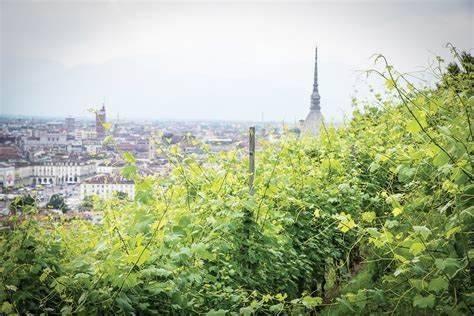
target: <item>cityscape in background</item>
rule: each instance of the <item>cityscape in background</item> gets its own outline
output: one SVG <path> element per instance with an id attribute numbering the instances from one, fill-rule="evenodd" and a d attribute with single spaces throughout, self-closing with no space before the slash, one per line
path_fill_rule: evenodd
<path id="1" fill-rule="evenodd" d="M 11 203 L 20 196 L 31 196 L 36 200 L 39 207 L 47 210 L 60 206 L 60 213 L 66 209 L 73 215 L 76 211 L 84 211 L 84 206 L 92 196 L 104 200 L 117 196 L 131 200 L 135 198 L 135 182 L 122 172 L 127 164 L 127 157 L 133 157 L 134 165 L 140 175 L 165 176 L 174 168 L 164 147 L 177 146 L 182 154 L 181 160 L 191 155 L 198 160 L 204 160 L 208 154 L 242 148 L 249 148 L 248 130 L 250 126 L 258 127 L 256 136 L 260 141 L 276 141 L 286 133 L 298 135 L 318 135 L 323 119 L 321 111 L 318 77 L 318 52 L 316 47 L 314 65 L 313 91 L 310 100 L 309 112 L 306 118 L 288 128 L 284 123 L 264 122 L 262 113 L 262 122 L 196 121 L 155 121 L 143 122 L 108 118 L 106 104 L 90 109 L 91 116 L 88 120 L 71 117 L 60 119 L 32 118 L 0 118 L 0 184 L 2 191 L 0 198 L 0 215 L 6 216 L 11 214 Z M 53 200 L 61 200 L 59 204 L 52 203 Z"/>
<path id="2" fill-rule="evenodd" d="M 107 108 L 105 104 L 92 111 L 89 119 L 69 117 L 61 119 L 0 117 L 0 214 L 5 216 L 9 213 L 8 204 L 18 196 L 27 194 L 33 196 L 41 207 L 45 207 L 52 196 L 58 194 L 63 197 L 69 210 L 73 212 L 81 209 L 81 205 L 86 197 L 94 195 L 102 199 L 111 197 L 119 192 L 124 193 L 129 200 L 134 198 L 134 182 L 122 176 L 121 170 L 127 164 L 123 159 L 124 153 L 131 153 L 135 158 L 140 175 L 150 175 L 165 176 L 172 168 L 167 156 L 157 149 L 161 146 L 178 146 L 183 156 L 192 155 L 198 159 L 204 158 L 207 152 L 216 152 L 248 147 L 248 127 L 257 125 L 259 141 L 266 140 L 270 141 L 278 139 L 285 133 L 300 133 L 297 127 L 288 127 L 282 122 L 173 121 L 157 121 L 141 122 L 107 118 Z"/>

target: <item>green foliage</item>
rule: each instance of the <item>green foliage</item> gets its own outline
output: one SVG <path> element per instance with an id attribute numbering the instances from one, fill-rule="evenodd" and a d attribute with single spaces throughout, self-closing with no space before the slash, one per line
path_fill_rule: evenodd
<path id="1" fill-rule="evenodd" d="M 94 197 L 92 196 L 85 196 L 79 207 L 80 210 L 83 211 L 89 211 L 93 210 L 94 206 Z"/>
<path id="2" fill-rule="evenodd" d="M 29 194 L 27 195 L 17 196 L 10 204 L 9 209 L 12 214 L 17 214 L 22 212 L 29 213 L 35 210 L 36 206 L 36 202 L 34 198 L 30 195 Z"/>
<path id="3" fill-rule="evenodd" d="M 63 196 L 59 194 L 53 194 L 50 198 L 50 199 L 46 206 L 48 208 L 61 210 L 61 211 L 65 212 L 68 210 L 68 206 L 66 204 Z"/>
<path id="4" fill-rule="evenodd" d="M 117 199 L 122 200 L 127 200 L 128 198 L 128 194 L 124 192 L 120 191 L 118 191 L 114 193 L 114 195 Z"/>
<path id="5" fill-rule="evenodd" d="M 137 174 L 134 156 L 124 154 L 127 165 L 123 173 L 136 181 L 136 197 L 134 201 L 109 200 L 102 203 L 103 223 L 97 226 L 80 220 L 61 223 L 30 219 L 19 221 L 13 229 L 0 233 L 0 305 L 3 313 L 36 314 L 43 312 L 70 314 L 196 314 L 219 315 L 287 314 L 292 315 L 323 313 L 345 314 L 472 314 L 473 295 L 472 270 L 473 193 L 472 176 L 473 168 L 471 123 L 473 99 L 472 87 L 465 86 L 466 75 L 432 89 L 418 90 L 387 64 L 384 71 L 379 74 L 387 79 L 387 97 L 379 107 L 369 105 L 355 111 L 352 120 L 346 128 L 325 128 L 318 138 L 296 139 L 289 137 L 276 143 L 265 144 L 257 154 L 257 169 L 252 197 L 248 192 L 248 168 L 243 151 L 212 154 L 204 161 L 184 156 L 175 145 L 158 148 L 174 167 L 169 177 L 142 177 Z"/>

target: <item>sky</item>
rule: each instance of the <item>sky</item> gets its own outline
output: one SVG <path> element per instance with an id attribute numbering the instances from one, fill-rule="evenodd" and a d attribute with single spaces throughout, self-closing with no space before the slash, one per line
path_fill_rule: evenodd
<path id="1" fill-rule="evenodd" d="M 447 0 L 443 1 L 313 1 L 295 2 L 267 1 L 170 2 L 150 1 L 18 1 L 0 0 L 0 115 L 55 116 L 92 116 L 88 109 L 98 107 L 105 102 L 109 118 L 168 120 L 268 120 L 293 122 L 304 118 L 309 110 L 314 66 L 314 47 L 318 45 L 319 79 L 322 113 L 328 120 L 339 121 L 351 116 L 351 97 L 365 97 L 362 92 L 367 83 L 362 71 L 373 67 L 373 54 L 385 54 L 393 65 L 403 71 L 418 71 L 425 68 L 437 54 L 449 59 L 450 53 L 444 46 L 449 41 L 462 50 L 471 50 L 474 46 L 474 1 Z"/>

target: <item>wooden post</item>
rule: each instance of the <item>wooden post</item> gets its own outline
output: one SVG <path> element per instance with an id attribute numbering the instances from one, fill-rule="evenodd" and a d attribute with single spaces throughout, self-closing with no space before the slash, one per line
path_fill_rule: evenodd
<path id="1" fill-rule="evenodd" d="M 249 191 L 250 195 L 253 195 L 254 191 L 255 166 L 255 127 L 253 126 L 249 128 Z"/>

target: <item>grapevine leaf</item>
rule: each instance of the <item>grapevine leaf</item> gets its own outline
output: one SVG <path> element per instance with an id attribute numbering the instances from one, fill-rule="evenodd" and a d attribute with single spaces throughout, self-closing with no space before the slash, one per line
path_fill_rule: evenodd
<path id="1" fill-rule="evenodd" d="M 420 295 L 416 295 L 413 300 L 413 305 L 414 307 L 425 308 L 430 308 L 434 306 L 435 302 L 435 296 L 431 294 L 425 297 Z"/>
<path id="2" fill-rule="evenodd" d="M 443 277 L 437 277 L 439 278 L 432 279 L 429 284 L 428 289 L 435 292 L 440 292 L 445 290 L 448 288 L 449 284 Z"/>

